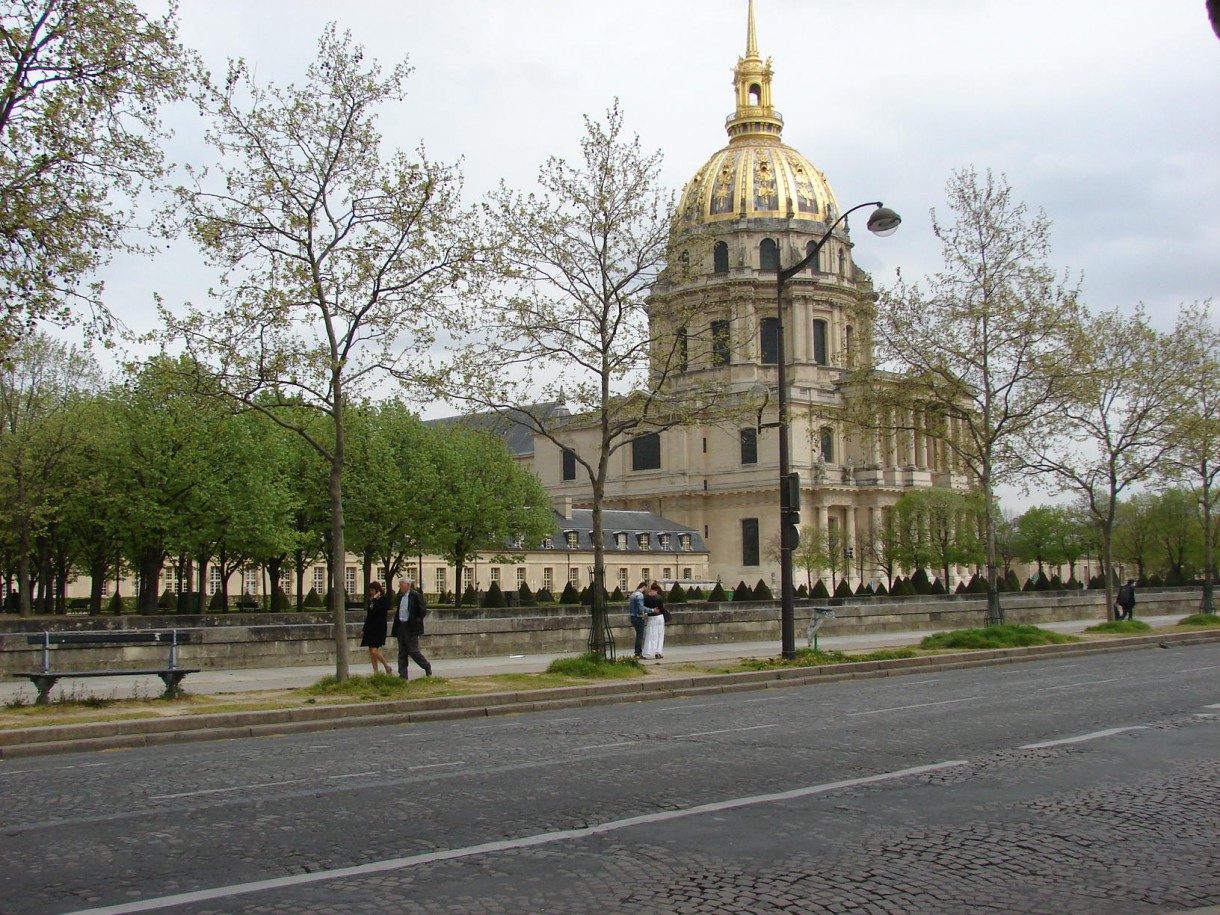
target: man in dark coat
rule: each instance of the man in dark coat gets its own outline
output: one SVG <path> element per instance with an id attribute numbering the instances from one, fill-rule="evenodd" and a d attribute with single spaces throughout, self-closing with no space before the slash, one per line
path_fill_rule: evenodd
<path id="1" fill-rule="evenodd" d="M 424 671 L 426 676 L 432 676 L 432 666 L 420 650 L 419 638 L 424 634 L 424 618 L 428 612 L 422 593 L 413 587 L 413 582 L 405 578 L 400 578 L 396 608 L 391 633 L 398 639 L 398 672 L 400 677 L 407 680 L 409 659 L 415 661 Z"/>
<path id="2" fill-rule="evenodd" d="M 1135 593 L 1135 579 L 1128 579 L 1126 583 L 1118 589 L 1116 600 L 1116 620 L 1133 620 L 1133 609 L 1136 602 Z"/>

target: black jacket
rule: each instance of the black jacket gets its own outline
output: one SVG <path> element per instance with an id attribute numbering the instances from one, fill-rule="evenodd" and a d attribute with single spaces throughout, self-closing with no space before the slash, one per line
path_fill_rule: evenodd
<path id="1" fill-rule="evenodd" d="M 405 632 L 410 635 L 423 635 L 425 630 L 424 625 L 424 618 L 428 612 L 422 593 L 413 589 L 407 593 L 408 609 L 408 617 L 405 623 Z M 401 603 L 401 595 L 396 593 L 393 604 L 394 618 L 390 635 L 397 637 L 403 624 L 399 614 L 399 610 Z"/>

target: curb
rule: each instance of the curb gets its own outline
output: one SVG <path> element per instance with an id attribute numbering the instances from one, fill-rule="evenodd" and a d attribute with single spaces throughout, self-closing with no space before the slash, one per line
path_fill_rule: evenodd
<path id="1" fill-rule="evenodd" d="M 1220 642 L 1220 631 L 1207 630 L 1164 635 L 1134 636 L 1102 641 L 974 651 L 881 661 L 867 661 L 812 667 L 722 674 L 662 676 L 650 682 L 624 682 L 464 696 L 391 700 L 375 703 L 299 707 L 149 719 L 44 726 L 0 731 L 0 761 L 64 753 L 127 749 L 190 742 L 274 736 L 372 726 L 403 725 L 433 721 L 469 719 L 561 709 L 779 688 L 1022 662 L 1049 656 L 1068 656 Z"/>

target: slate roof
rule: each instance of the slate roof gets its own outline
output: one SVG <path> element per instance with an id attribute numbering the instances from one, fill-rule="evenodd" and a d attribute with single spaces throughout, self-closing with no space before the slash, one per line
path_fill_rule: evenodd
<path id="1" fill-rule="evenodd" d="M 666 555 L 689 553 L 708 553 L 707 548 L 699 531 L 649 512 L 604 509 L 602 513 L 603 545 L 607 553 L 624 553 Z M 592 550 L 592 509 L 573 509 L 569 518 L 556 513 L 558 531 L 554 537 L 550 549 L 560 553 L 570 549 Z M 577 532 L 577 544 L 569 548 L 566 534 L 570 531 Z M 618 534 L 627 534 L 627 542 L 625 550 L 619 547 Z M 669 534 L 670 544 L 667 548 L 661 545 L 661 534 Z M 681 545 L 683 535 L 690 538 L 690 549 L 684 550 Z M 639 534 L 648 534 L 648 546 L 641 546 Z"/>
<path id="2" fill-rule="evenodd" d="M 567 410 L 561 403 L 546 403 L 529 407 L 529 414 L 521 410 L 511 410 L 504 414 L 491 412 L 439 418 L 427 421 L 429 424 L 446 425 L 461 425 L 493 434 L 503 439 L 508 450 L 515 457 L 531 456 L 534 452 L 533 425 L 527 417 L 532 414 L 544 420 L 569 414 Z"/>

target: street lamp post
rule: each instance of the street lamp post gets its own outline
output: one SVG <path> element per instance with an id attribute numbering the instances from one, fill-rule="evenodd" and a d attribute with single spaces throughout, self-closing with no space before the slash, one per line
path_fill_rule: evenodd
<path id="1" fill-rule="evenodd" d="M 786 282 L 812 262 L 836 229 L 850 213 L 865 207 L 876 207 L 866 224 L 870 232 L 885 237 L 896 231 L 901 221 L 898 214 L 878 201 L 860 204 L 842 213 L 802 260 L 787 269 L 777 267 L 776 293 L 777 321 L 776 333 L 778 354 L 777 387 L 780 506 L 781 624 L 782 656 L 786 659 L 795 658 L 793 565 L 792 554 L 799 537 L 799 482 L 790 474 L 789 427 L 787 409 L 786 355 L 783 314 L 783 292 Z"/>

